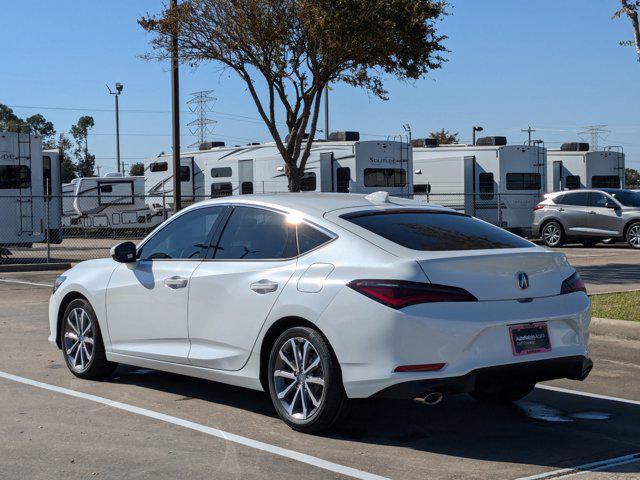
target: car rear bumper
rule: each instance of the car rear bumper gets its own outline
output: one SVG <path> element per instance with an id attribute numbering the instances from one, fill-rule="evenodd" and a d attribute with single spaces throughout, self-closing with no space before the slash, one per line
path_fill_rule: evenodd
<path id="1" fill-rule="evenodd" d="M 562 378 L 566 378 L 574 380 L 582 380 L 587 377 L 593 366 L 593 362 L 585 356 L 572 356 L 481 368 L 460 376 L 411 381 L 399 383 L 386 388 L 376 393 L 371 397 L 384 398 L 397 398 L 410 399 L 423 396 L 430 392 L 439 392 L 445 394 L 456 394 L 470 392 L 481 386 L 489 384 L 505 384 L 516 382 L 534 383 Z"/>

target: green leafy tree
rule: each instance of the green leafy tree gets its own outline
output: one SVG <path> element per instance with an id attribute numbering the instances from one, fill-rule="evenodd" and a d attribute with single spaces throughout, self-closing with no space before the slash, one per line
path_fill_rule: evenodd
<path id="1" fill-rule="evenodd" d="M 42 138 L 43 146 L 45 148 L 55 148 L 56 141 L 55 138 L 56 131 L 53 123 L 49 121 L 41 114 L 36 114 L 27 118 L 24 123 L 28 126 L 31 133 L 38 135 Z"/>
<path id="2" fill-rule="evenodd" d="M 16 115 L 11 108 L 3 104 L 0 104 L 0 131 L 17 131 L 18 127 L 23 124 L 23 120 Z"/>
<path id="3" fill-rule="evenodd" d="M 640 189 L 640 173 L 637 169 L 627 168 L 625 170 L 625 184 L 627 188 L 636 188 Z"/>
<path id="4" fill-rule="evenodd" d="M 620 41 L 620 45 L 627 46 L 631 46 L 635 47 L 638 62 L 640 62 L 640 24 L 639 20 L 640 0 L 620 0 L 621 8 L 614 13 L 613 18 L 615 19 L 619 18 L 623 15 L 626 15 L 629 19 L 631 23 L 633 32 L 633 40 Z"/>
<path id="5" fill-rule="evenodd" d="M 74 156 L 75 156 L 77 163 L 77 174 L 81 177 L 89 177 L 95 175 L 95 156 L 89 153 L 88 146 L 88 136 L 91 129 L 95 125 L 93 117 L 89 116 L 81 116 L 77 123 L 71 127 L 70 132 L 75 142 Z"/>
<path id="6" fill-rule="evenodd" d="M 144 165 L 141 161 L 136 163 L 132 164 L 130 168 L 129 175 L 134 176 L 144 176 Z"/>
<path id="7" fill-rule="evenodd" d="M 442 145 L 447 144 L 454 144 L 459 143 L 459 136 L 458 132 L 454 133 L 444 129 L 438 131 L 430 133 L 429 137 L 438 141 L 438 143 Z"/>
<path id="8" fill-rule="evenodd" d="M 139 24 L 147 31 L 155 34 L 152 40 L 153 51 L 146 57 L 164 60 L 170 57 L 173 33 L 178 35 L 179 59 L 192 67 L 209 61 L 234 72 L 242 79 L 283 159 L 290 191 L 298 191 L 316 132 L 322 95 L 329 83 L 343 82 L 351 86 L 363 88 L 380 99 L 389 99 L 383 80 L 392 77 L 404 80 L 414 80 L 425 77 L 431 70 L 440 68 L 445 59 L 443 42 L 446 37 L 438 33 L 435 23 L 446 15 L 446 1 L 434 0 L 184 0 L 175 8 L 165 7 L 159 15 L 147 15 L 139 19 Z M 281 135 L 278 115 L 283 115 L 287 136 Z"/>
<path id="9" fill-rule="evenodd" d="M 76 176 L 77 167 L 74 163 L 71 156 L 72 142 L 65 134 L 61 133 L 58 138 L 56 148 L 58 148 L 60 154 L 61 174 L 61 183 L 70 183 Z"/>

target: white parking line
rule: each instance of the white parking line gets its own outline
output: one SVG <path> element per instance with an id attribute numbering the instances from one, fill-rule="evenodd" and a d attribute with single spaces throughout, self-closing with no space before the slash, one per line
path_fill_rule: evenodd
<path id="1" fill-rule="evenodd" d="M 303 463 L 339 474 L 363 480 L 390 480 L 387 478 L 331 462 L 309 455 L 262 442 L 176 417 L 147 409 L 115 401 L 102 397 L 73 390 L 41 382 L 27 378 L 0 371 L 0 377 L 9 380 L 51 391 L 90 401 L 151 418 L 187 428 L 231 442 L 246 446 L 255 449 L 284 457 Z"/>
<path id="2" fill-rule="evenodd" d="M 576 395 L 605 400 L 614 401 L 627 404 L 636 405 L 640 406 L 640 401 L 610 396 L 603 395 L 580 391 L 573 390 L 557 387 L 547 385 L 537 384 L 536 388 L 552 391 L 560 393 L 564 393 Z"/>
<path id="3" fill-rule="evenodd" d="M 593 472 L 605 470 L 605 469 L 637 462 L 640 462 L 640 453 L 627 455 L 582 465 L 570 468 L 562 469 L 531 476 L 518 478 L 517 480 L 531 480 L 554 479 L 562 479 Z"/>
<path id="4" fill-rule="evenodd" d="M 51 288 L 54 286 L 51 284 L 42 283 L 34 282 L 20 280 L 8 279 L 0 278 L 0 282 L 9 283 L 20 284 L 37 286 Z"/>

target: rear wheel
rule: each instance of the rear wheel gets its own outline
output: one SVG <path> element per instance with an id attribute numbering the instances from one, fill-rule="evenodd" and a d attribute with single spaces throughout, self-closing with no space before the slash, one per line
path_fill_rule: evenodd
<path id="1" fill-rule="evenodd" d="M 85 379 L 99 379 L 110 375 L 118 364 L 107 361 L 104 347 L 96 315 L 88 301 L 81 298 L 72 301 L 67 307 L 65 311 L 61 328 L 62 349 L 64 358 L 68 368 L 75 376 Z"/>
<path id="2" fill-rule="evenodd" d="M 550 221 L 544 225 L 541 233 L 542 239 L 545 245 L 552 248 L 556 247 L 560 247 L 565 242 L 564 233 L 562 227 L 558 222 L 554 221 Z"/>
<path id="3" fill-rule="evenodd" d="M 627 229 L 626 235 L 626 239 L 630 246 L 636 249 L 640 249 L 640 222 L 638 222 L 630 225 Z"/>
<path id="4" fill-rule="evenodd" d="M 348 401 L 343 388 L 339 366 L 327 342 L 319 332 L 307 327 L 294 327 L 287 330 L 277 339 L 272 348 L 269 360 L 268 377 L 270 395 L 275 408 L 281 419 L 295 430 L 307 433 L 319 432 L 332 426 L 346 411 Z"/>
<path id="5" fill-rule="evenodd" d="M 535 382 L 532 383 L 527 382 L 523 383 L 518 383 L 495 386 L 490 386 L 480 387 L 469 393 L 472 397 L 479 401 L 497 403 L 507 403 L 516 401 L 521 399 L 528 395 L 535 388 Z"/>

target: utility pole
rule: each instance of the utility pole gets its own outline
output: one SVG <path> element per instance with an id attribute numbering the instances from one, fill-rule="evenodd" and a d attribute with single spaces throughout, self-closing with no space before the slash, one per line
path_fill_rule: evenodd
<path id="1" fill-rule="evenodd" d="M 476 133 L 479 132 L 483 131 L 483 127 L 479 126 L 473 126 L 472 133 L 472 143 L 475 147 L 476 143 Z"/>
<path id="2" fill-rule="evenodd" d="M 100 165 L 96 165 L 97 172 L 97 176 L 100 177 L 100 171 L 101 167 Z"/>
<path id="3" fill-rule="evenodd" d="M 521 129 L 522 132 L 527 132 L 528 134 L 528 145 L 531 146 L 532 142 L 532 133 L 537 131 L 534 129 L 532 129 L 532 128 L 529 124 L 527 129 Z"/>
<path id="4" fill-rule="evenodd" d="M 329 140 L 329 98 L 328 100 L 329 92 L 329 88 L 328 83 L 325 87 L 324 109 L 325 133 L 325 140 Z"/>
<path id="5" fill-rule="evenodd" d="M 180 123 L 179 100 L 179 74 L 178 51 L 178 32 L 176 28 L 172 33 L 171 38 L 171 65 L 172 75 L 171 79 L 172 99 L 172 129 L 173 151 L 173 209 L 175 214 L 181 210 L 181 193 L 180 170 Z M 177 0 L 171 0 L 171 9 L 177 9 L 178 4 Z"/>
<path id="6" fill-rule="evenodd" d="M 408 138 L 408 142 L 410 146 L 412 139 L 412 134 L 411 125 L 408 123 L 407 123 L 403 125 L 403 128 L 406 133 L 407 131 Z"/>
<path id="7" fill-rule="evenodd" d="M 110 94 L 115 96 L 115 108 L 116 130 L 116 151 L 117 171 L 120 172 L 121 170 L 120 152 L 119 131 L 119 96 L 123 89 L 123 84 L 118 81 L 115 85 L 115 92 L 107 85 L 108 90 Z"/>

